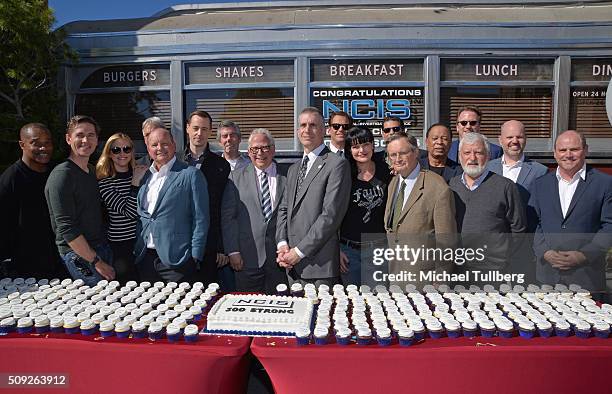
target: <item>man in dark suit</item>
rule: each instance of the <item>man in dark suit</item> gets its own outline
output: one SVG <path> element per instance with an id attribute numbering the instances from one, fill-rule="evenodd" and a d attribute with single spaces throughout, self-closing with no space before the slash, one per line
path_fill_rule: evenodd
<path id="1" fill-rule="evenodd" d="M 480 133 L 480 128 L 482 116 L 480 109 L 474 106 L 465 106 L 458 109 L 457 114 L 456 128 L 458 135 L 458 140 L 453 141 L 450 148 L 448 156 L 452 161 L 459 163 L 459 157 L 458 153 L 460 141 L 466 133 L 473 132 Z M 489 150 L 490 154 L 489 158 L 490 160 L 501 157 L 503 152 L 500 146 L 490 143 L 489 145 L 490 149 Z"/>
<path id="2" fill-rule="evenodd" d="M 339 250 L 338 229 L 347 210 L 350 196 L 350 171 L 348 161 L 331 152 L 323 143 L 325 130 L 323 117 L 317 108 L 307 107 L 300 114 L 297 135 L 304 148 L 304 154 L 301 161 L 292 165 L 288 171 L 287 184 L 278 212 L 277 235 L 277 260 L 280 265 L 289 270 L 290 282 L 294 282 L 333 285 L 339 281 Z"/>
<path id="3" fill-rule="evenodd" d="M 134 251 L 140 278 L 147 281 L 195 281 L 197 269 L 204 255 L 205 241 L 209 227 L 208 196 L 206 180 L 200 172 L 180 161 L 175 156 L 176 146 L 170 132 L 162 128 L 157 128 L 150 133 L 147 144 L 149 156 L 153 158 L 153 163 L 143 178 L 137 199 L 139 220 L 137 224 L 137 238 Z"/>
<path id="4" fill-rule="evenodd" d="M 231 169 L 227 161 L 222 157 L 211 152 L 208 142 L 212 131 L 212 118 L 206 111 L 196 110 L 191 113 L 187 119 L 186 131 L 189 138 L 189 143 L 185 151 L 184 159 L 187 164 L 201 170 L 205 177 L 208 185 L 208 197 L 210 217 L 210 227 L 206 244 L 206 250 L 203 263 L 200 269 L 200 280 L 206 283 L 219 281 L 223 291 L 233 291 L 235 287 L 233 273 L 230 267 L 225 267 L 230 260 L 223 253 L 220 222 L 221 201 Z"/>
<path id="5" fill-rule="evenodd" d="M 422 168 L 429 170 L 443 177 L 447 184 L 453 177 L 462 173 L 462 169 L 460 165 L 452 160 L 448 159 L 448 154 L 452 137 L 450 129 L 441 123 L 436 123 L 429 127 L 426 133 L 426 144 L 427 150 L 420 152 L 419 162 Z"/>
<path id="6" fill-rule="evenodd" d="M 223 223 L 222 230 L 225 250 L 229 257 L 230 263 L 235 272 L 237 291 L 274 293 L 277 285 L 281 283 L 287 283 L 286 271 L 276 263 L 276 243 L 275 238 L 278 208 L 286 183 L 286 175 L 279 173 L 280 169 L 273 160 L 275 152 L 274 139 L 268 130 L 260 128 L 252 131 L 249 138 L 248 152 L 252 162 L 245 167 L 234 170 L 230 175 L 223 197 L 221 217 Z"/>
<path id="7" fill-rule="evenodd" d="M 538 280 L 547 284 L 577 284 L 588 290 L 596 292 L 604 292 L 606 288 L 605 267 L 606 253 L 612 245 L 612 177 L 585 165 L 588 148 L 584 135 L 570 129 L 560 134 L 555 141 L 554 157 L 558 164 L 557 170 L 549 173 L 535 181 L 530 202 L 538 216 L 537 226 L 534 238 L 534 250 L 538 259 L 536 270 Z"/>
<path id="8" fill-rule="evenodd" d="M 163 121 L 158 116 L 154 116 L 148 118 L 143 121 L 142 126 L 142 132 L 145 145 L 146 147 L 147 143 L 148 137 L 153 130 L 157 128 L 165 128 Z M 147 166 L 151 165 L 152 159 L 147 152 L 145 155 L 137 160 L 137 164 L 147 165 Z"/>

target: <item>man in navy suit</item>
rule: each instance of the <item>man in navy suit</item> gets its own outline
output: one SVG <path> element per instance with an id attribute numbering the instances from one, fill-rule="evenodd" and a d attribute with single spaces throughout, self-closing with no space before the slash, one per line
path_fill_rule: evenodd
<path id="1" fill-rule="evenodd" d="M 450 129 L 442 123 L 436 123 L 429 127 L 426 133 L 426 144 L 427 150 L 420 152 L 419 162 L 422 168 L 430 170 L 443 177 L 447 185 L 453 177 L 462 173 L 464 171 L 458 163 L 448 159 L 448 154 L 450 147 L 452 136 Z"/>
<path id="2" fill-rule="evenodd" d="M 175 143 L 170 132 L 162 128 L 156 128 L 150 134 L 147 141 L 148 154 L 154 160 L 149 171 L 144 175 L 138 195 L 138 208 L 137 239 L 135 247 L 136 261 L 141 280 L 148 281 L 194 281 L 197 269 L 205 253 L 205 244 L 209 226 L 209 205 L 206 179 L 201 171 L 177 160 Z"/>
<path id="3" fill-rule="evenodd" d="M 453 161 L 459 163 L 458 151 L 459 147 L 459 142 L 463 137 L 465 133 L 474 132 L 480 133 L 480 128 L 482 116 L 480 109 L 474 106 L 465 106 L 458 109 L 457 113 L 456 130 L 458 134 L 458 140 L 453 141 L 448 154 L 448 158 Z M 490 160 L 501 157 L 503 152 L 501 148 L 497 145 L 490 143 Z"/>
<path id="4" fill-rule="evenodd" d="M 534 250 L 538 260 L 536 268 L 538 281 L 548 284 L 577 284 L 590 291 L 602 292 L 606 289 L 605 266 L 606 253 L 612 245 L 612 177 L 585 165 L 585 160 L 588 149 L 584 135 L 570 129 L 560 134 L 555 141 L 554 157 L 558 164 L 557 170 L 549 173 L 535 181 L 530 202 L 539 216 L 534 241 Z"/>

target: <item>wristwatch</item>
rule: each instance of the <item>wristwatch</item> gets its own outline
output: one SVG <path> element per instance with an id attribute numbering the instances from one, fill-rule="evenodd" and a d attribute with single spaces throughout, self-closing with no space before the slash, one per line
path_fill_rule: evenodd
<path id="1" fill-rule="evenodd" d="M 98 255 L 95 255 L 94 259 L 89 263 L 95 268 L 96 262 L 97 264 L 100 260 L 100 257 L 99 259 Z"/>

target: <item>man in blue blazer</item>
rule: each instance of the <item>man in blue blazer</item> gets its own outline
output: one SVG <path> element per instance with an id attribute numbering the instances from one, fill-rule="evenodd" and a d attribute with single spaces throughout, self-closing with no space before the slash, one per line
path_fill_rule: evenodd
<path id="1" fill-rule="evenodd" d="M 482 114 L 479 108 L 474 106 L 465 106 L 458 109 L 457 114 L 456 130 L 458 134 L 458 140 L 453 141 L 448 154 L 448 158 L 453 161 L 459 163 L 458 151 L 459 147 L 459 142 L 465 133 L 474 132 L 480 133 L 480 129 Z M 501 157 L 503 152 L 500 146 L 490 143 L 490 160 Z"/>
<path id="2" fill-rule="evenodd" d="M 150 134 L 147 141 L 148 154 L 154 160 L 149 171 L 144 175 L 138 195 L 138 209 L 139 219 L 137 227 L 137 239 L 135 247 L 136 261 L 141 281 L 193 281 L 198 267 L 203 258 L 209 225 L 209 205 L 206 179 L 198 169 L 176 159 L 176 145 L 169 131 L 162 128 L 156 128 Z"/>
<path id="3" fill-rule="evenodd" d="M 577 284 L 585 289 L 596 292 L 604 292 L 606 288 L 605 267 L 606 252 L 612 247 L 612 177 L 587 166 L 585 160 L 588 149 L 584 135 L 570 129 L 560 134 L 555 141 L 554 157 L 558 164 L 557 171 L 548 173 L 534 182 L 530 203 L 538 215 L 537 229 L 534 238 L 534 250 L 538 260 L 536 268 L 537 279 L 543 283 L 553 285 L 558 283 L 567 284 Z"/>

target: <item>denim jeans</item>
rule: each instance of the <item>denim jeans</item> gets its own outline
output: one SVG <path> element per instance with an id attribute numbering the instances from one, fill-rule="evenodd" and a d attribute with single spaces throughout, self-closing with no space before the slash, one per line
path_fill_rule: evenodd
<path id="1" fill-rule="evenodd" d="M 388 285 L 387 281 L 381 280 L 382 275 L 374 275 L 375 272 L 379 271 L 384 274 L 388 273 L 387 262 L 379 266 L 373 264 L 374 247 L 372 246 L 361 249 L 356 249 L 340 243 L 340 251 L 344 252 L 348 259 L 349 268 L 349 272 L 345 274 L 341 274 L 342 282 L 345 286 L 351 284 L 359 286 L 364 284 L 373 287 L 377 285 Z"/>
<path id="2" fill-rule="evenodd" d="M 93 286 L 100 280 L 104 279 L 95 269 L 91 264 L 78 255 L 73 251 L 71 251 L 61 256 L 64 264 L 70 275 L 74 279 L 82 279 L 86 285 Z M 106 243 L 93 247 L 100 259 L 112 266 L 112 252 L 110 246 Z"/>

